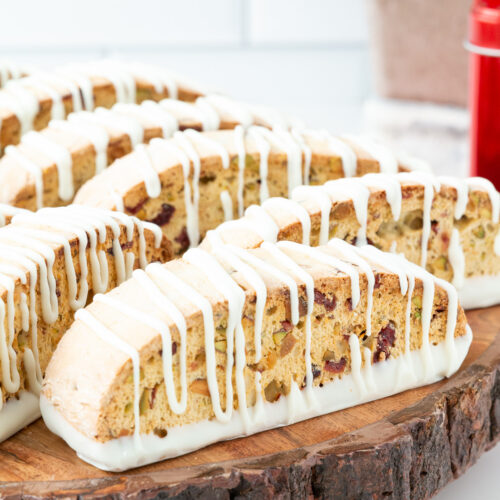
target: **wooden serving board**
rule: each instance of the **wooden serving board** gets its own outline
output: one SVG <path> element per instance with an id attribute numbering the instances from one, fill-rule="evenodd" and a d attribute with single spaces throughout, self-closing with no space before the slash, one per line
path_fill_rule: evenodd
<path id="1" fill-rule="evenodd" d="M 82 462 L 64 442 L 49 432 L 40 420 L 0 445 L 0 494 L 3 498 L 71 497 L 212 498 L 303 498 L 307 497 L 350 498 L 427 498 L 461 474 L 500 438 L 500 307 L 468 312 L 469 321 L 474 333 L 474 341 L 462 369 L 449 380 L 373 402 L 246 438 L 219 443 L 185 456 L 120 474 L 106 473 Z"/>

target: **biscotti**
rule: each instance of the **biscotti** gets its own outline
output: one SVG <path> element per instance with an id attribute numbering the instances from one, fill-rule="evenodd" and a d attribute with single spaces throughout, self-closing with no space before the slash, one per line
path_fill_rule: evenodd
<path id="1" fill-rule="evenodd" d="M 36 213 L 26 212 L 14 216 L 10 224 L 0 229 L 0 357 L 1 379 L 0 418 L 0 440 L 4 439 L 39 416 L 38 397 L 43 373 L 58 342 L 72 322 L 75 311 L 87 304 L 95 293 L 103 293 L 126 280 L 134 269 L 156 261 L 164 262 L 172 258 L 171 246 L 158 228 L 123 214 L 85 207 L 68 207 L 44 209 Z"/>
<path id="2" fill-rule="evenodd" d="M 262 125 L 271 128 L 278 126 L 289 128 L 297 122 L 278 111 L 266 107 L 250 105 L 217 95 L 207 95 L 191 103 L 170 99 L 166 99 L 159 102 L 145 101 L 141 105 L 118 103 L 109 110 L 101 107 L 93 113 L 84 111 L 70 114 L 67 121 L 56 120 L 51 122 L 47 128 L 39 132 L 32 131 L 24 135 L 19 146 L 7 146 L 5 155 L 0 161 L 0 202 L 32 210 L 47 206 L 57 206 L 66 205 L 72 201 L 75 193 L 84 183 L 114 161 L 154 138 L 169 138 L 177 131 L 191 128 L 202 131 L 233 128 L 238 125 L 246 127 L 252 124 Z M 146 154 L 142 148 L 138 155 Z"/>
<path id="3" fill-rule="evenodd" d="M 75 322 L 60 343 L 48 367 L 41 400 L 42 416 L 50 429 L 61 436 L 85 460 L 106 470 L 123 470 L 192 451 L 216 441 L 246 435 L 309 418 L 439 380 L 454 373 L 463 361 L 471 342 L 471 333 L 453 287 L 399 256 L 383 253 L 373 247 L 358 249 L 338 239 L 326 246 L 315 248 L 290 242 L 263 243 L 259 249 L 247 250 L 223 244 L 214 231 L 210 231 L 211 252 L 192 248 L 181 258 L 164 265 L 153 264 L 110 293 L 96 296 L 90 306 L 77 312 Z"/>
<path id="4" fill-rule="evenodd" d="M 18 64 L 12 61 L 4 59 L 0 59 L 0 88 L 4 87 L 9 80 L 15 80 L 28 75 L 28 74 L 34 70 L 24 65 Z"/>
<path id="5" fill-rule="evenodd" d="M 500 195 L 488 180 L 480 178 L 467 178 L 436 177 L 427 173 L 413 172 L 394 175 L 372 174 L 356 179 L 332 181 L 317 187 L 299 187 L 292 193 L 291 200 L 276 198 L 267 200 L 261 207 L 251 206 L 242 219 L 220 225 L 217 230 L 225 242 L 246 248 L 256 248 L 264 241 L 288 240 L 314 245 L 324 245 L 329 238 L 336 237 L 356 245 L 372 244 L 382 250 L 403 253 L 407 259 L 425 268 L 436 276 L 451 282 L 459 291 L 461 303 L 465 308 L 485 307 L 500 303 Z"/>
<path id="6" fill-rule="evenodd" d="M 70 112 L 85 110 L 90 111 L 98 107 L 108 108 L 117 102 L 134 103 L 150 99 L 157 101 L 167 97 L 188 101 L 193 101 L 207 90 L 183 78 L 157 67 L 143 64 L 121 63 L 114 61 L 99 61 L 94 63 L 78 64 L 59 68 L 51 72 L 35 72 L 24 78 L 9 81 L 0 91 L 0 155 L 7 145 L 18 144 L 22 135 L 31 130 L 40 130 L 46 127 L 51 119 L 64 119 Z"/>
<path id="7" fill-rule="evenodd" d="M 14 215 L 24 213 L 25 210 L 5 204 L 0 204 L 0 228 L 10 223 Z"/>
<path id="8" fill-rule="evenodd" d="M 237 128 L 233 131 L 222 131 L 202 133 L 191 131 L 175 134 L 171 140 L 154 140 L 142 151 L 129 154 L 86 183 L 75 196 L 76 203 L 123 211 L 160 225 L 167 237 L 174 242 L 174 250 L 178 254 L 197 244 L 206 232 L 224 221 L 243 215 L 244 208 L 254 203 L 261 203 L 271 196 L 286 196 L 297 186 L 304 184 L 322 184 L 328 180 L 382 171 L 392 174 L 405 167 L 413 168 L 416 161 L 402 165 L 391 151 L 376 142 L 364 138 L 352 137 L 336 138 L 325 132 L 308 130 L 304 131 L 279 129 L 271 131 L 261 127 Z"/>

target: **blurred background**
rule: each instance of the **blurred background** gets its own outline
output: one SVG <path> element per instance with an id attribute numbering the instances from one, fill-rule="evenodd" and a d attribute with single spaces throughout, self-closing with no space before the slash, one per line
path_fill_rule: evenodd
<path id="1" fill-rule="evenodd" d="M 463 108 L 466 104 L 467 54 L 463 46 L 470 0 L 240 0 L 87 0 L 80 2 L 61 0 L 16 0 L 1 9 L 0 57 L 45 67 L 78 60 L 86 61 L 106 57 L 153 62 L 186 74 L 232 96 L 258 103 L 269 104 L 300 117 L 308 126 L 328 129 L 335 133 L 368 131 L 432 162 L 443 173 L 466 174 L 468 116 Z"/>
<path id="2" fill-rule="evenodd" d="M 96 0 L 73 2 L 66 0 L 17 0 L 0 6 L 0 58 L 44 67 L 108 57 L 159 64 L 185 74 L 229 95 L 252 102 L 271 105 L 295 115 L 311 127 L 328 129 L 333 132 L 369 132 L 430 161 L 437 172 L 458 175 L 466 175 L 468 161 L 467 54 L 464 48 L 470 0 Z M 487 499 L 498 498 L 500 451 L 499 447 L 482 457 L 479 464 L 437 496 L 441 500 L 464 498 Z"/>

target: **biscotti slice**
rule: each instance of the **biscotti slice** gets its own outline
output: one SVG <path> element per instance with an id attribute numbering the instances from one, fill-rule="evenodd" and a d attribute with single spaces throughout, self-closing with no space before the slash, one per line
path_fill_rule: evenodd
<path id="1" fill-rule="evenodd" d="M 261 207 L 251 206 L 240 220 L 222 224 L 217 230 L 225 242 L 246 248 L 258 247 L 262 241 L 288 240 L 314 245 L 324 244 L 334 236 L 356 245 L 372 244 L 382 250 L 403 253 L 407 259 L 425 268 L 436 276 L 451 282 L 458 289 L 461 303 L 465 308 L 485 307 L 500 303 L 500 195 L 488 180 L 480 178 L 468 178 L 436 177 L 422 172 L 412 172 L 393 175 L 371 174 L 360 178 L 332 181 L 318 187 L 299 187 L 292 194 L 291 200 L 276 198 L 268 200 Z"/>
<path id="2" fill-rule="evenodd" d="M 6 438 L 39 416 L 38 397 L 43 373 L 57 344 L 72 322 L 75 311 L 89 303 L 94 293 L 106 292 L 126 280 L 134 269 L 156 261 L 164 262 L 172 258 L 171 246 L 156 226 L 142 222 L 126 215 L 87 207 L 68 207 L 44 209 L 36 213 L 26 212 L 14 216 L 10 224 L 0 229 L 0 378 L 1 382 L 0 415 L 0 441 Z"/>
<path id="3" fill-rule="evenodd" d="M 4 87 L 8 81 L 16 80 L 25 76 L 34 71 L 30 66 L 22 65 L 6 59 L 0 59 L 0 88 Z"/>
<path id="4" fill-rule="evenodd" d="M 436 381 L 457 371 L 471 344 L 471 333 L 453 287 L 399 256 L 383 253 L 373 247 L 358 249 L 338 239 L 326 246 L 315 248 L 291 242 L 263 243 L 259 249 L 247 250 L 223 244 L 215 232 L 210 232 L 212 252 L 192 248 L 182 258 L 163 265 L 153 264 L 110 293 L 96 296 L 91 306 L 77 312 L 75 322 L 60 343 L 47 369 L 41 401 L 42 414 L 48 427 L 63 438 L 85 460 L 105 470 L 123 470 L 185 453 L 218 441 L 285 425 Z"/>
<path id="5" fill-rule="evenodd" d="M 15 215 L 20 214 L 27 212 L 23 209 L 0 203 L 0 228 L 10 223 L 12 219 Z"/>
<path id="6" fill-rule="evenodd" d="M 78 203 L 122 211 L 160 225 L 165 233 L 174 243 L 174 251 L 179 255 L 190 246 L 196 246 L 207 230 L 215 228 L 224 221 L 243 215 L 244 208 L 253 203 L 262 203 L 270 196 L 285 196 L 300 184 L 321 184 L 328 180 L 381 171 L 394 173 L 404 168 L 390 150 L 373 141 L 363 138 L 338 138 L 321 131 L 275 130 L 271 131 L 261 127 L 250 127 L 245 131 L 241 126 L 233 130 L 202 133 L 191 131 L 176 134 L 169 140 L 153 140 L 145 150 L 127 155 L 85 184 L 74 198 Z M 414 162 L 405 161 L 405 167 L 413 167 Z"/>
<path id="7" fill-rule="evenodd" d="M 35 72 L 24 78 L 9 81 L 0 92 L 0 155 L 7 145 L 18 144 L 22 135 L 31 130 L 40 130 L 46 127 L 51 119 L 64 119 L 70 112 L 85 110 L 90 111 L 98 107 L 108 108 L 117 102 L 133 103 L 151 99 L 157 101 L 167 97 L 187 101 L 193 101 L 198 97 L 206 93 L 206 89 L 164 69 L 143 64 L 121 63 L 114 61 L 99 61 L 94 63 L 76 64 L 59 68 L 51 72 Z"/>
<path id="8" fill-rule="evenodd" d="M 67 121 L 57 120 L 51 122 L 47 128 L 39 132 L 32 131 L 23 136 L 20 145 L 7 147 L 5 156 L 0 161 L 0 202 L 33 210 L 46 206 L 60 206 L 69 204 L 82 184 L 101 171 L 112 162 L 154 138 L 170 138 L 176 131 L 190 128 L 204 130 L 230 129 L 240 124 L 246 127 L 251 123 L 269 127 L 284 126 L 289 129 L 296 121 L 275 110 L 246 104 L 221 96 L 210 95 L 198 98 L 194 104 L 167 98 L 159 102 L 145 101 L 140 105 L 120 103 L 114 105 L 111 109 L 99 108 L 93 113 L 84 111 L 70 114 Z M 147 153 L 140 148 L 139 156 Z"/>

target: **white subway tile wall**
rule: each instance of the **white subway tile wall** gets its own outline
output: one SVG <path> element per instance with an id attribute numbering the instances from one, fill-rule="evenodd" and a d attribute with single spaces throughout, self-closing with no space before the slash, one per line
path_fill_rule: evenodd
<path id="1" fill-rule="evenodd" d="M 365 43 L 367 38 L 366 22 L 363 0 L 254 0 L 249 3 L 249 39 L 252 44 L 283 43 L 297 44 L 302 43 L 308 44 L 327 43 Z"/>
<path id="2" fill-rule="evenodd" d="M 367 33 L 362 0 L 140 0 L 89 0 L 74 2 L 63 0 L 18 0 L 0 6 L 0 56 L 45 67 L 77 60 L 81 61 L 112 56 L 127 60 L 141 60 L 163 65 L 207 83 L 226 93 L 254 102 L 260 102 L 275 106 L 301 118 L 307 125 L 328 128 L 334 132 L 358 130 L 361 126 L 361 103 L 370 93 Z"/>
<path id="3" fill-rule="evenodd" d="M 237 46 L 241 40 L 241 16 L 242 0 L 86 0 L 77 2 L 65 0 L 18 0 L 0 6 L 1 29 L 0 34 L 0 46 L 2 50 L 49 49 L 64 49 L 68 51 L 76 49 L 101 51 L 112 47 L 153 48 L 168 45 L 191 46 L 230 45 Z"/>

